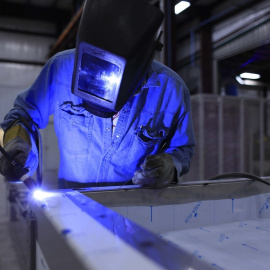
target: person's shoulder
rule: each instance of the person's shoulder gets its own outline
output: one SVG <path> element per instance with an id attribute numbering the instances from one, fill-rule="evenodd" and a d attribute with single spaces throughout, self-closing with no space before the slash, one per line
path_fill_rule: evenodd
<path id="1" fill-rule="evenodd" d="M 70 50 L 65 50 L 57 53 L 51 57 L 51 61 L 74 61 L 75 53 L 75 49 L 68 49 Z"/>
<path id="2" fill-rule="evenodd" d="M 152 63 L 152 69 L 156 75 L 160 76 L 164 76 L 168 78 L 167 79 L 173 80 L 176 84 L 183 86 L 185 87 L 183 88 L 187 88 L 187 87 L 184 81 L 179 74 L 178 74 L 170 68 L 167 66 L 155 60 Z"/>
<path id="3" fill-rule="evenodd" d="M 184 82 L 180 75 L 167 66 L 155 60 L 152 63 L 152 67 L 154 71 L 157 75 L 163 75 L 168 77 L 181 83 L 185 83 Z"/>

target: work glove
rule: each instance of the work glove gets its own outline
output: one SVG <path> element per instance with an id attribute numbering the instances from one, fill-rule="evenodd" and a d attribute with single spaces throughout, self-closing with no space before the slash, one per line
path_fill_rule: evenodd
<path id="1" fill-rule="evenodd" d="M 144 161 L 142 165 L 140 170 L 135 171 L 134 176 L 132 179 L 133 184 L 138 185 L 142 187 L 155 188 L 164 188 L 170 185 L 176 178 L 176 169 L 173 162 L 172 157 L 166 153 L 161 153 L 163 154 L 151 155 L 147 156 Z"/>
<path id="2" fill-rule="evenodd" d="M 15 162 L 20 166 L 25 167 L 25 165 L 31 150 L 31 142 L 30 135 L 22 125 L 18 124 L 18 125 L 12 127 L 5 132 L 3 141 L 4 149 Z M 15 181 L 19 180 L 17 171 L 15 166 L 13 166 L 9 160 L 4 157 L 2 153 L 0 153 L 0 173 L 6 177 L 8 181 Z"/>

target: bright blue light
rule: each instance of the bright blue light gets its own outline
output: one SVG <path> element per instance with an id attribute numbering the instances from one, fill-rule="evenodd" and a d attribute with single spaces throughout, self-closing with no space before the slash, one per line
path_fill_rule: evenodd
<path id="1" fill-rule="evenodd" d="M 83 53 L 81 60 L 81 64 L 79 72 L 78 88 L 84 92 L 112 102 L 114 99 L 116 92 L 121 81 L 122 75 L 121 68 L 117 65 L 113 63 L 108 60 L 102 59 L 91 54 Z"/>
<path id="2" fill-rule="evenodd" d="M 54 196 L 55 194 L 51 192 L 47 192 L 37 189 L 39 190 L 35 190 L 32 195 L 34 199 L 38 200 L 42 201 L 41 200 Z"/>
<path id="3" fill-rule="evenodd" d="M 115 88 L 119 83 L 121 78 L 117 73 L 113 72 L 109 73 L 111 74 L 103 74 L 102 73 L 101 78 L 104 82 L 104 87 L 105 89 L 110 91 L 111 90 Z"/>

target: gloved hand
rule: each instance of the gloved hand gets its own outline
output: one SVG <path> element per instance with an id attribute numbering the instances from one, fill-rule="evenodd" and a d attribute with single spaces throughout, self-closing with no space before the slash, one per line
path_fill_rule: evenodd
<path id="1" fill-rule="evenodd" d="M 140 170 L 135 171 L 132 181 L 134 184 L 139 185 L 143 187 L 154 188 L 164 188 L 170 185 L 176 177 L 176 169 L 173 163 L 172 158 L 169 154 L 165 153 L 154 155 L 146 156 L 145 160 L 141 166 Z"/>
<path id="2" fill-rule="evenodd" d="M 31 141 L 29 133 L 25 129 L 22 125 L 18 124 L 18 125 L 12 127 L 5 132 L 4 137 L 3 143 L 4 145 L 4 149 L 16 163 L 24 167 L 28 158 L 28 156 L 31 150 Z M 2 153 L 0 153 L 0 173 L 6 177 L 8 181 L 12 181 L 19 180 L 17 175 L 14 169 L 15 169 L 11 162 L 4 157 Z"/>

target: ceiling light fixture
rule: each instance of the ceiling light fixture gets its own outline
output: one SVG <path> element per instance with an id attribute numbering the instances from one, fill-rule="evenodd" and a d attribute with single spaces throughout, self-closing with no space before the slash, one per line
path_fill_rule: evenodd
<path id="1" fill-rule="evenodd" d="M 241 73 L 240 76 L 241 78 L 246 79 L 259 79 L 261 76 L 258 74 L 253 73 L 249 73 L 245 72 L 246 73 Z"/>
<path id="2" fill-rule="evenodd" d="M 243 79 L 239 76 L 236 76 L 236 79 L 238 83 L 243 85 L 244 84 L 245 84 L 244 80 L 241 80 Z"/>
<path id="3" fill-rule="evenodd" d="M 190 6 L 190 2 L 186 1 L 180 1 L 179 3 L 175 5 L 174 10 L 176 15 L 180 13 L 184 10 Z"/>

